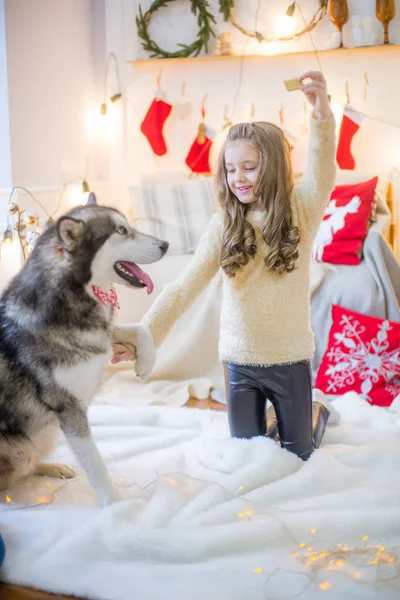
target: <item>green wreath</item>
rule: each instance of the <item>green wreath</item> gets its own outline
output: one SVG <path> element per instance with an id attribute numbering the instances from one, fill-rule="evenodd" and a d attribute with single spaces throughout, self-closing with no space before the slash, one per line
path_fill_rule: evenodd
<path id="1" fill-rule="evenodd" d="M 232 8 L 234 8 L 234 4 L 235 0 L 219 0 L 219 12 L 223 14 L 224 20 L 224 21 L 228 21 L 231 13 Z"/>
<path id="2" fill-rule="evenodd" d="M 150 37 L 148 31 L 149 24 L 152 16 L 157 10 L 166 6 L 176 0 L 155 0 L 144 14 L 139 4 L 139 14 L 136 18 L 136 23 L 139 37 L 143 48 L 150 53 L 150 57 L 167 58 L 185 58 L 192 55 L 197 56 L 203 48 L 208 52 L 208 44 L 211 36 L 215 37 L 215 33 L 212 28 L 212 23 L 216 23 L 214 16 L 209 11 L 209 4 L 207 0 L 190 0 L 191 4 L 191 12 L 197 17 L 197 21 L 199 28 L 196 40 L 191 45 L 178 44 L 181 49 L 174 52 L 168 52 L 159 47 Z"/>

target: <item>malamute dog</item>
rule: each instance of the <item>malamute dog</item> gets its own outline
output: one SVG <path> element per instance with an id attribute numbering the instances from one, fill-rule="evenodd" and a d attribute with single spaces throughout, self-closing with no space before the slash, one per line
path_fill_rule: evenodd
<path id="1" fill-rule="evenodd" d="M 154 366 L 155 353 L 150 332 L 143 325 L 112 328 L 112 320 L 117 298 L 111 286 L 114 282 L 137 288 L 146 288 L 149 294 L 154 287 L 150 278 L 136 265 L 155 262 L 162 258 L 168 247 L 167 242 L 138 232 L 129 225 L 125 217 L 118 210 L 97 206 L 77 207 L 61 218 L 41 235 L 25 265 L 6 288 L 0 300 L 0 489 L 10 488 L 21 478 L 33 474 L 70 478 L 76 474 L 66 466 L 42 463 L 54 447 L 60 426 L 104 506 L 120 498 L 109 478 L 106 468 L 91 435 L 87 414 L 87 408 L 99 386 L 105 366 L 111 356 L 113 342 L 129 342 L 139 347 L 136 365 L 136 374 L 146 379 Z"/>

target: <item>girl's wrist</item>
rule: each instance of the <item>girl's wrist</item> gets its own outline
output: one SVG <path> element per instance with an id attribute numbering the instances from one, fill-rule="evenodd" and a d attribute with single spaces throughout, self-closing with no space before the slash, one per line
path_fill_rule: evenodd
<path id="1" fill-rule="evenodd" d="M 329 104 L 326 105 L 328 106 L 324 106 L 317 108 L 319 109 L 315 108 L 314 107 L 313 116 L 316 120 L 325 120 L 330 118 L 333 117 L 333 113 Z"/>

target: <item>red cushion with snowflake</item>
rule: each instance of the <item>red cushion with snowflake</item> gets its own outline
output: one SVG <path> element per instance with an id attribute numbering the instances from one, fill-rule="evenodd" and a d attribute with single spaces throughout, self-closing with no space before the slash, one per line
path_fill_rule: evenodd
<path id="1" fill-rule="evenodd" d="M 390 406 L 394 399 L 400 392 L 400 323 L 367 316 L 333 305 L 332 310 L 333 323 L 330 332 L 327 350 L 324 356 L 314 386 L 327 394 L 341 395 L 349 391 L 355 391 L 372 404 L 382 406 Z"/>
<path id="2" fill-rule="evenodd" d="M 374 177 L 373 179 L 360 183 L 336 186 L 332 193 L 321 224 L 317 233 L 314 244 L 313 253 L 314 258 L 319 261 L 337 264 L 356 265 L 360 263 L 363 243 L 367 235 L 371 214 L 375 201 L 375 194 L 378 178 Z"/>

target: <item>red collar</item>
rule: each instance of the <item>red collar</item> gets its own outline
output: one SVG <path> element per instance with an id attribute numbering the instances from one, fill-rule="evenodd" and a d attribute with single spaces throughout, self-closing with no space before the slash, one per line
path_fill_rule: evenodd
<path id="1" fill-rule="evenodd" d="M 110 289 L 108 294 L 100 289 L 100 288 L 94 285 L 93 284 L 92 289 L 94 294 L 101 302 L 105 306 L 109 305 L 113 305 L 118 309 L 120 309 L 116 292 L 112 289 Z"/>

